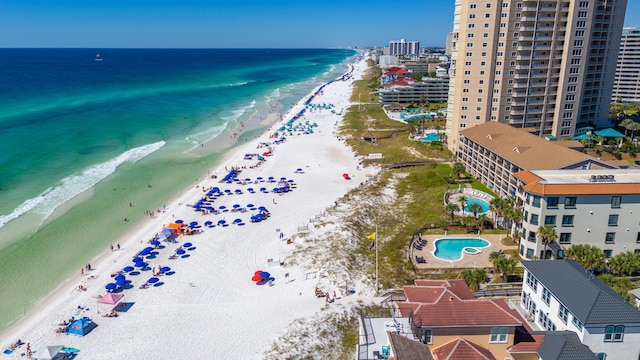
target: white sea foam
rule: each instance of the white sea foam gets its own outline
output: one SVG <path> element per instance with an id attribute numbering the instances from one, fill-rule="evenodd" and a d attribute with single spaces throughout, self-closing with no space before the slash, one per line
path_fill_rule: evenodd
<path id="1" fill-rule="evenodd" d="M 192 142 L 195 148 L 196 147 L 203 143 L 213 139 L 222 133 L 227 127 L 227 122 L 217 125 L 197 133 L 187 136 L 185 140 Z M 192 148 L 186 151 L 194 150 Z"/>
<path id="2" fill-rule="evenodd" d="M 70 200 L 79 194 L 89 189 L 105 178 L 114 173 L 118 166 L 126 162 L 135 162 L 158 150 L 165 145 L 164 141 L 146 145 L 129 150 L 110 160 L 87 168 L 79 174 L 71 175 L 63 179 L 56 185 L 46 190 L 36 197 L 25 201 L 20 205 L 10 214 L 0 216 L 0 228 L 4 227 L 7 223 L 29 212 L 31 212 L 46 217 L 50 216 L 57 207 Z"/>

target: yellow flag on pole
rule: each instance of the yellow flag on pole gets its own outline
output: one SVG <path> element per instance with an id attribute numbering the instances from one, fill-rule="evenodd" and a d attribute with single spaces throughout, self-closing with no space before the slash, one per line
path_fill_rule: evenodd
<path id="1" fill-rule="evenodd" d="M 374 239 L 376 238 L 376 234 L 375 232 L 373 233 L 368 236 L 367 235 L 367 239 Z"/>

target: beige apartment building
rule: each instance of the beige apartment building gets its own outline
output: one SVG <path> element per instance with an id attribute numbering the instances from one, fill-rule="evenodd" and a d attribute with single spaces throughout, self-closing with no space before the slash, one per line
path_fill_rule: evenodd
<path id="1" fill-rule="evenodd" d="M 565 138 L 573 136 L 576 129 L 589 125 L 606 125 L 608 115 L 618 52 L 626 8 L 627 0 L 456 0 L 455 4 L 446 132 L 449 140 L 448 145 L 453 152 L 458 148 L 460 130 L 491 121 L 506 123 L 518 128 L 530 128 L 535 135 Z"/>

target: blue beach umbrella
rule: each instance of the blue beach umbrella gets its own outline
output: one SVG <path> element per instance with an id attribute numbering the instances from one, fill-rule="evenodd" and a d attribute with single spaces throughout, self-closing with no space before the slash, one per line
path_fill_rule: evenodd
<path id="1" fill-rule="evenodd" d="M 192 243 L 188 242 L 184 243 L 183 246 L 184 248 L 188 248 L 192 246 Z"/>
<path id="2" fill-rule="evenodd" d="M 123 268 L 123 271 L 126 272 L 130 272 L 134 270 L 134 267 L 130 266 L 127 266 Z"/>
<path id="3" fill-rule="evenodd" d="M 185 254 L 185 250 L 181 249 L 178 249 L 176 252 L 176 254 L 181 255 Z"/>
<path id="4" fill-rule="evenodd" d="M 143 262 L 144 260 L 143 258 L 139 257 L 134 257 L 132 261 L 135 263 L 139 262 Z"/>
<path id="5" fill-rule="evenodd" d="M 205 226 L 209 226 L 213 224 L 213 222 L 211 221 L 205 221 L 204 224 Z"/>
<path id="6" fill-rule="evenodd" d="M 218 208 L 221 210 L 227 209 L 226 208 L 226 206 L 223 205 Z"/>
<path id="7" fill-rule="evenodd" d="M 160 242 L 158 240 L 154 240 L 149 244 L 156 246 L 160 245 Z"/>
<path id="8" fill-rule="evenodd" d="M 174 223 L 179 224 L 185 223 L 184 222 L 184 221 L 180 219 L 176 220 L 175 219 Z"/>
<path id="9" fill-rule="evenodd" d="M 247 204 L 248 209 L 249 208 L 253 208 L 254 206 L 254 204 Z"/>
<path id="10" fill-rule="evenodd" d="M 221 225 L 226 223 L 226 221 L 224 220 L 219 220 L 218 223 L 218 225 Z"/>
<path id="11" fill-rule="evenodd" d="M 238 218 L 234 220 L 234 223 L 241 223 L 242 221 L 242 220 Z"/>
<path id="12" fill-rule="evenodd" d="M 123 277 L 124 278 L 116 279 L 116 283 L 119 287 L 123 286 L 127 284 L 127 280 Z"/>
<path id="13" fill-rule="evenodd" d="M 162 267 L 160 268 L 160 272 L 165 273 L 171 270 L 171 268 L 167 266 Z"/>
<path id="14" fill-rule="evenodd" d="M 117 286 L 117 284 L 113 283 L 109 283 L 105 285 L 105 289 L 108 290 L 114 290 Z"/>
<path id="15" fill-rule="evenodd" d="M 121 274 L 119 274 L 115 276 L 114 279 L 114 280 L 125 279 L 125 275 Z"/>
<path id="16" fill-rule="evenodd" d="M 242 206 L 239 204 L 234 204 L 233 207 L 235 209 L 239 208 Z"/>
<path id="17" fill-rule="evenodd" d="M 156 283 L 159 281 L 159 278 L 155 277 L 153 277 L 149 279 L 148 280 L 147 282 L 151 284 Z"/>
<path id="18" fill-rule="evenodd" d="M 264 279 L 269 279 L 270 277 L 270 273 L 266 272 L 261 272 L 260 275 L 261 278 Z"/>

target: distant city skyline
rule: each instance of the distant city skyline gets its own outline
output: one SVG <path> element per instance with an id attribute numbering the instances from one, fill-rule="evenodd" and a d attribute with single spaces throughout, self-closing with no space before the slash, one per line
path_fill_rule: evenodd
<path id="1" fill-rule="evenodd" d="M 421 46 L 444 46 L 447 33 L 452 30 L 454 1 L 403 0 L 395 3 L 377 0 L 325 0 L 321 2 L 309 2 L 294 0 L 280 0 L 275 3 L 251 0 L 241 2 L 214 0 L 138 0 L 134 1 L 116 0 L 92 1 L 62 0 L 3 0 L 0 4 L 0 22 L 3 30 L 0 34 L 0 47 L 74 47 L 97 48 L 131 47 L 152 48 L 257 48 L 262 47 L 285 48 L 325 48 L 351 46 L 385 46 L 392 40 L 406 39 L 420 42 Z M 624 25 L 640 27 L 640 2 L 629 1 Z"/>

